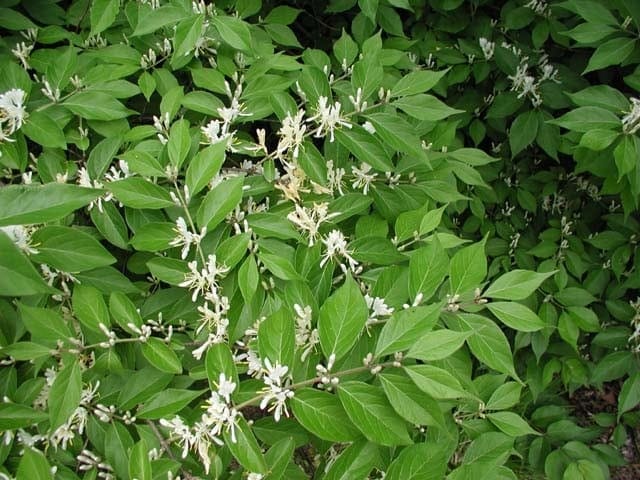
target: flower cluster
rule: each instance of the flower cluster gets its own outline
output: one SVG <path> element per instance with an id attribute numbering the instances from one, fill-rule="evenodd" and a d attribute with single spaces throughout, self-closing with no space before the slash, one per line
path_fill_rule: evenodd
<path id="1" fill-rule="evenodd" d="M 178 217 L 174 230 L 177 234 L 175 238 L 169 243 L 171 246 L 178 247 L 182 246 L 181 257 L 183 260 L 187 258 L 191 245 L 195 245 L 197 247 L 206 234 L 207 230 L 205 226 L 202 228 L 199 234 L 193 233 L 188 228 L 185 219 L 182 217 Z"/>
<path id="2" fill-rule="evenodd" d="M 0 94 L 0 142 L 5 141 L 15 141 L 8 137 L 21 128 L 27 115 L 24 104 L 26 93 L 20 89 L 12 89 Z"/>
<path id="3" fill-rule="evenodd" d="M 171 435 L 183 448 L 182 457 L 185 458 L 190 450 L 197 452 L 205 468 L 205 471 L 208 475 L 211 465 L 211 461 L 209 453 L 209 449 L 212 444 L 223 445 L 223 441 L 220 438 L 224 430 L 229 433 L 232 442 L 237 442 L 235 430 L 241 414 L 231 405 L 231 396 L 236 388 L 236 383 L 226 378 L 225 373 L 220 373 L 217 385 L 217 391 L 213 391 L 206 403 L 206 410 L 201 416 L 200 420 L 194 423 L 193 427 L 189 427 L 178 415 L 171 420 L 161 419 L 159 424 L 170 429 Z"/>
<path id="4" fill-rule="evenodd" d="M 310 208 L 296 204 L 295 211 L 288 214 L 287 217 L 299 230 L 308 234 L 309 242 L 310 247 L 314 245 L 319 233 L 319 229 L 321 224 L 330 220 L 340 214 L 336 212 L 328 213 L 328 203 L 324 202 L 322 203 L 316 203 Z"/>
<path id="5" fill-rule="evenodd" d="M 341 270 L 346 273 L 347 269 L 348 269 L 355 273 L 359 273 L 358 262 L 352 257 L 350 252 L 347 247 L 347 242 L 345 237 L 341 230 L 333 229 L 326 237 L 322 239 L 322 243 L 325 245 L 326 249 L 322 256 L 320 267 L 323 267 L 330 259 L 343 258 L 348 264 L 348 268 L 344 262 L 339 263 Z"/>
<path id="6" fill-rule="evenodd" d="M 294 396 L 294 391 L 288 388 L 288 367 L 276 362 L 274 366 L 269 359 L 265 357 L 264 361 L 263 380 L 265 386 L 261 391 L 263 397 L 259 408 L 264 409 L 270 404 L 268 411 L 274 411 L 274 419 L 277 423 L 280 419 L 283 411 L 287 417 L 289 415 L 285 402 Z"/>
<path id="7" fill-rule="evenodd" d="M 298 304 L 294 304 L 294 309 L 296 314 L 295 321 L 295 339 L 296 347 L 302 350 L 301 361 L 305 362 L 305 360 L 319 342 L 319 334 L 317 329 L 312 327 L 312 310 L 310 306 L 306 306 L 303 308 Z"/>

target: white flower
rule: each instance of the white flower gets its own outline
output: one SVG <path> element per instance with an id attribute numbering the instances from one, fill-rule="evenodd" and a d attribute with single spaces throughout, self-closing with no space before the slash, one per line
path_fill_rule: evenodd
<path id="1" fill-rule="evenodd" d="M 370 295 L 366 294 L 364 298 L 368 307 L 370 311 L 369 317 L 366 323 L 374 323 L 379 317 L 383 317 L 391 315 L 394 311 L 394 309 L 387 306 L 383 298 L 377 297 L 371 297 Z"/>
<path id="2" fill-rule="evenodd" d="M 336 127 L 341 126 L 352 128 L 352 125 L 340 115 L 341 105 L 339 102 L 335 102 L 333 106 L 327 106 L 328 98 L 324 96 L 320 96 L 318 100 L 318 105 L 316 110 L 316 114 L 308 119 L 307 122 L 315 121 L 319 125 L 315 133 L 315 137 L 320 138 L 329 134 L 330 138 L 330 142 L 334 142 L 334 131 Z"/>
<path id="3" fill-rule="evenodd" d="M 319 334 L 317 329 L 312 328 L 312 310 L 310 306 L 305 306 L 304 309 L 298 304 L 294 304 L 294 309 L 296 313 L 295 324 L 295 338 L 296 346 L 302 349 L 301 361 L 305 360 L 319 342 Z"/>
<path id="4" fill-rule="evenodd" d="M 375 128 L 371 122 L 367 121 L 361 126 L 369 133 L 372 134 L 372 135 L 376 133 L 376 129 Z"/>
<path id="5" fill-rule="evenodd" d="M 0 227 L 0 231 L 2 231 L 12 240 L 15 245 L 27 254 L 37 254 L 38 250 L 34 248 L 31 243 L 31 236 L 35 231 L 35 227 L 27 227 L 20 225 L 7 225 L 9 226 Z"/>
<path id="6" fill-rule="evenodd" d="M 198 246 L 206 234 L 207 230 L 205 226 L 202 228 L 199 234 L 194 233 L 189 230 L 183 217 L 178 217 L 174 230 L 178 235 L 168 244 L 177 247 L 182 246 L 181 258 L 184 260 L 188 255 L 191 244 Z"/>
<path id="7" fill-rule="evenodd" d="M 357 261 L 351 257 L 351 253 L 347 248 L 347 241 L 341 231 L 334 229 L 329 234 L 327 237 L 322 239 L 322 243 L 326 246 L 326 250 L 322 257 L 319 267 L 323 267 L 330 259 L 334 259 L 338 257 L 344 258 L 349 264 L 350 269 L 355 272 L 358 265 Z M 341 268 L 346 271 L 344 264 L 341 264 Z"/>
<path id="8" fill-rule="evenodd" d="M 314 203 L 312 209 L 296 204 L 295 207 L 295 211 L 288 214 L 287 217 L 298 229 L 304 232 L 308 232 L 309 240 L 309 246 L 313 246 L 319 233 L 319 228 L 321 224 L 340 214 L 336 212 L 329 214 L 328 211 L 328 203 L 324 202 L 322 203 Z"/>
<path id="9" fill-rule="evenodd" d="M 378 173 L 369 173 L 372 167 L 368 164 L 363 162 L 360 167 L 352 166 L 352 173 L 354 176 L 354 180 L 352 184 L 352 188 L 363 188 L 363 194 L 367 194 L 372 181 L 377 177 Z"/>
<path id="10" fill-rule="evenodd" d="M 228 125 L 222 123 L 218 120 L 212 120 L 205 126 L 201 127 L 201 131 L 206 138 L 208 144 L 214 144 L 225 140 L 228 146 L 232 138 L 233 134 L 228 132 Z"/>
<path id="11" fill-rule="evenodd" d="M 204 268 L 198 271 L 197 261 L 188 262 L 190 272 L 185 275 L 185 280 L 178 285 L 181 287 L 187 287 L 193 291 L 192 300 L 195 302 L 199 294 L 203 294 L 210 293 L 212 298 L 216 298 L 219 286 L 217 282 L 219 277 L 223 277 L 231 270 L 226 266 L 216 264 L 216 255 L 209 255 L 207 263 Z"/>
<path id="12" fill-rule="evenodd" d="M 640 128 L 640 99 L 634 98 L 630 98 L 631 104 L 631 109 L 622 119 L 622 129 L 624 133 L 629 134 L 635 134 Z"/>
<path id="13" fill-rule="evenodd" d="M 225 373 L 220 373 L 218 381 L 216 385 L 218 389 L 218 394 L 223 398 L 224 398 L 227 403 L 230 403 L 230 396 L 234 391 L 236 387 L 236 383 L 233 382 L 227 379 Z"/>
<path id="14" fill-rule="evenodd" d="M 175 416 L 172 420 L 167 420 L 163 418 L 159 421 L 160 425 L 171 429 L 171 436 L 177 438 L 179 445 L 182 445 L 183 449 L 182 454 L 182 458 L 186 457 L 190 448 L 194 444 L 195 438 L 191 433 L 190 429 L 179 416 Z"/>
<path id="15" fill-rule="evenodd" d="M 23 105 L 26 94 L 22 89 L 12 89 L 0 94 L 0 130 L 2 139 L 10 140 L 6 136 L 13 134 L 22 126 L 27 114 Z"/>
<path id="16" fill-rule="evenodd" d="M 277 154 L 281 157 L 292 149 L 293 157 L 295 160 L 299 154 L 299 148 L 303 141 L 306 130 L 304 123 L 305 110 L 301 109 L 292 117 L 290 113 L 283 119 L 282 126 L 278 132 L 280 139 L 277 148 Z"/>
<path id="17" fill-rule="evenodd" d="M 486 60 L 488 60 L 492 58 L 494 54 L 495 47 L 495 43 L 490 41 L 484 37 L 480 37 L 479 40 L 479 44 L 482 50 L 484 56 Z"/>
<path id="18" fill-rule="evenodd" d="M 261 480 L 263 479 L 263 475 L 259 473 L 254 473 L 252 472 L 248 474 L 247 479 L 248 480 Z"/>
<path id="19" fill-rule="evenodd" d="M 280 364 L 277 361 L 274 366 L 267 357 L 264 361 L 265 366 L 263 380 L 266 386 L 260 391 L 264 395 L 259 408 L 264 409 L 270 404 L 268 411 L 274 411 L 274 419 L 277 423 L 281 417 L 283 411 L 287 417 L 289 414 L 286 405 L 286 400 L 294 397 L 294 392 L 285 385 L 288 367 Z"/>
<path id="20" fill-rule="evenodd" d="M 346 172 L 344 168 L 335 168 L 333 160 L 329 160 L 327 163 L 327 185 L 330 189 L 330 193 L 333 194 L 337 190 L 340 195 L 345 195 L 342 189 L 343 185 L 343 178 Z"/>

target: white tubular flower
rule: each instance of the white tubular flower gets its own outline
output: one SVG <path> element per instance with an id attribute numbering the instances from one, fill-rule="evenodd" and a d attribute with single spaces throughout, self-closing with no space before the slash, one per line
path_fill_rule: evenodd
<path id="1" fill-rule="evenodd" d="M 167 420 L 163 418 L 159 421 L 160 425 L 171 430 L 171 437 L 177 440 L 178 444 L 183 447 L 182 454 L 182 458 L 186 458 L 189 450 L 195 442 L 195 438 L 191 433 L 190 429 L 179 416 L 175 416 L 172 420 Z"/>
<path id="2" fill-rule="evenodd" d="M 362 188 L 364 196 L 368 193 L 371 183 L 377 177 L 378 173 L 369 173 L 372 168 L 369 164 L 362 162 L 359 168 L 354 166 L 352 168 L 352 173 L 354 177 L 354 180 L 352 184 L 352 188 Z"/>
<path id="3" fill-rule="evenodd" d="M 281 365 L 277 362 L 273 366 L 267 357 L 264 361 L 265 366 L 263 380 L 266 386 L 260 391 L 264 396 L 260 404 L 260 408 L 264 409 L 270 404 L 268 411 L 274 411 L 274 419 L 277 423 L 279 421 L 283 412 L 288 416 L 290 415 L 286 407 L 286 400 L 292 398 L 294 394 L 293 390 L 288 389 L 286 384 L 287 380 L 286 376 L 288 371 L 288 367 Z"/>
<path id="4" fill-rule="evenodd" d="M 263 479 L 263 475 L 259 473 L 250 472 L 247 477 L 247 480 L 261 480 Z"/>
<path id="5" fill-rule="evenodd" d="M 201 127 L 201 130 L 207 141 L 206 143 L 213 144 L 223 141 L 226 142 L 227 146 L 231 143 L 233 136 L 233 131 L 231 134 L 228 130 L 229 124 L 222 123 L 218 120 L 212 120 L 205 126 Z"/>
<path id="6" fill-rule="evenodd" d="M 622 129 L 625 134 L 635 134 L 640 128 L 640 99 L 634 98 L 630 98 L 631 104 L 631 109 L 622 119 Z"/>
<path id="7" fill-rule="evenodd" d="M 7 225 L 9 226 L 0 227 L 0 231 L 3 231 L 13 242 L 19 249 L 28 254 L 37 254 L 38 250 L 32 247 L 31 238 L 36 229 L 33 227 L 27 227 L 20 225 Z"/>
<path id="8" fill-rule="evenodd" d="M 235 390 L 237 384 L 227 379 L 225 373 L 220 373 L 218 381 L 216 385 L 218 390 L 218 394 L 224 399 L 226 403 L 230 403 L 230 399 L 231 395 Z"/>
<path id="9" fill-rule="evenodd" d="M 319 342 L 319 334 L 317 329 L 312 328 L 312 310 L 310 306 L 305 306 L 303 309 L 299 304 L 294 304 L 294 309 L 296 313 L 295 324 L 295 338 L 296 346 L 302 350 L 301 361 L 305 362 L 305 360 Z"/>
<path id="10" fill-rule="evenodd" d="M 287 217 L 300 231 L 308 233 L 309 239 L 309 246 L 313 246 L 319 233 L 319 228 L 322 223 L 328 221 L 338 215 L 340 214 L 336 212 L 329 214 L 328 211 L 328 203 L 324 202 L 322 203 L 314 203 L 312 209 L 296 204 L 295 207 L 295 211 L 288 214 Z"/>
<path id="11" fill-rule="evenodd" d="M 279 157 L 282 157 L 291 150 L 294 160 L 299 156 L 299 148 L 303 141 L 306 130 L 304 123 L 305 110 L 301 109 L 292 117 L 290 113 L 283 119 L 282 126 L 278 132 L 280 139 L 276 150 Z"/>
<path id="12" fill-rule="evenodd" d="M 196 246 L 199 245 L 202 239 L 207 233 L 206 227 L 202 228 L 199 234 L 194 233 L 189 230 L 183 217 L 178 217 L 174 230 L 178 235 L 168 244 L 175 247 L 182 246 L 181 258 L 184 260 L 188 255 L 190 248 L 192 244 Z"/>
<path id="13" fill-rule="evenodd" d="M 0 140 L 13 141 L 7 137 L 16 132 L 23 124 L 27 114 L 23 104 L 25 99 L 26 93 L 20 89 L 12 89 L 0 94 Z"/>
<path id="14" fill-rule="evenodd" d="M 185 280 L 178 286 L 188 288 L 193 291 L 192 300 L 194 303 L 200 294 L 204 294 L 211 293 L 215 299 L 219 286 L 217 282 L 219 277 L 223 277 L 231 270 L 226 266 L 216 264 L 216 255 L 209 255 L 207 263 L 204 268 L 198 271 L 197 261 L 188 262 L 188 266 L 191 271 L 185 275 Z"/>
<path id="15" fill-rule="evenodd" d="M 495 48 L 495 43 L 490 41 L 484 37 L 480 37 L 479 39 L 479 43 L 480 47 L 481 48 L 485 59 L 489 60 L 493 57 Z"/>
<path id="16" fill-rule="evenodd" d="M 232 442 L 235 443 L 237 440 L 235 432 L 235 428 L 240 414 L 235 408 L 232 408 L 224 402 L 222 397 L 216 392 L 212 392 L 211 397 L 207 400 L 208 406 L 205 414 L 202 415 L 202 421 L 206 426 L 210 428 L 209 433 L 210 437 L 219 437 L 223 430 L 225 430 L 230 433 Z"/>
<path id="17" fill-rule="evenodd" d="M 333 160 L 329 160 L 327 163 L 327 185 L 330 190 L 331 195 L 337 190 L 340 195 L 344 195 L 343 189 L 343 178 L 346 172 L 344 168 L 335 168 Z"/>
<path id="18" fill-rule="evenodd" d="M 370 311 L 369 317 L 367 321 L 368 324 L 374 323 L 381 317 L 385 317 L 391 315 L 394 311 L 394 309 L 387 306 L 383 298 L 377 297 L 371 297 L 370 295 L 366 294 L 364 298 L 368 307 Z"/>
<path id="19" fill-rule="evenodd" d="M 247 374 L 252 377 L 256 378 L 260 378 L 262 374 L 262 363 L 258 355 L 255 351 L 250 348 L 248 348 L 246 352 L 235 356 L 235 360 L 238 362 L 247 362 Z"/>
<path id="20" fill-rule="evenodd" d="M 341 231 L 334 229 L 329 234 L 327 237 L 322 239 L 322 243 L 326 246 L 326 250 L 322 257 L 319 267 L 323 267 L 330 259 L 334 259 L 340 257 L 344 258 L 348 262 L 350 271 L 355 272 L 358 265 L 357 261 L 351 257 L 351 253 L 347 248 L 347 241 Z M 341 268 L 346 271 L 345 265 L 341 263 Z"/>
<path id="21" fill-rule="evenodd" d="M 333 106 L 328 106 L 328 97 L 321 96 L 318 100 L 318 105 L 316 110 L 316 114 L 308 119 L 308 122 L 314 121 L 319 125 L 315 133 L 315 137 L 320 138 L 329 134 L 330 142 L 334 142 L 334 131 L 336 127 L 341 126 L 348 128 L 352 128 L 352 125 L 342 117 L 340 112 L 341 108 L 341 104 L 339 102 L 335 102 Z"/>

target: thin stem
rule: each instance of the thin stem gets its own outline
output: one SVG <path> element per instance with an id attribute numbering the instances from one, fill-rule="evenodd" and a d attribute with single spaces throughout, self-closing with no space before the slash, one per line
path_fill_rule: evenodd
<path id="1" fill-rule="evenodd" d="M 197 230 L 195 224 L 189 211 L 188 206 L 186 201 L 183 197 L 179 188 L 176 181 L 174 180 L 173 184 L 176 191 L 177 198 L 178 198 L 185 213 L 188 222 L 191 229 L 194 233 L 198 231 Z M 203 265 L 206 265 L 206 260 L 203 252 L 199 243 L 196 243 L 195 246 Z"/>
<path id="2" fill-rule="evenodd" d="M 398 368 L 398 361 L 390 361 L 382 364 L 366 366 L 356 367 L 339 372 L 334 373 L 330 373 L 330 377 L 341 377 L 354 374 L 366 372 L 378 366 L 383 368 L 392 367 Z M 321 376 L 315 376 L 313 378 L 290 385 L 286 388 L 290 390 L 294 390 L 300 388 L 313 385 L 321 382 Z M 248 400 L 239 404 L 234 407 L 238 410 L 245 408 L 261 400 L 267 393 L 259 394 Z"/>

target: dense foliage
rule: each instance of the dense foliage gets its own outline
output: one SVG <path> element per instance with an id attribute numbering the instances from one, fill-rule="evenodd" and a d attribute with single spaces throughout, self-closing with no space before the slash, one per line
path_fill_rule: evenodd
<path id="1" fill-rule="evenodd" d="M 104 0 L 56 2 L 2 0 L 0 4 L 0 402 L 0 478 L 35 479 L 305 479 L 608 479 L 612 468 L 626 463 L 620 449 L 629 443 L 638 424 L 640 327 L 639 273 L 640 127 L 640 2 L 581 0 L 347 0 L 283 2 L 224 0 L 217 2 Z M 582 391 L 606 398 L 592 411 L 574 400 Z"/>

